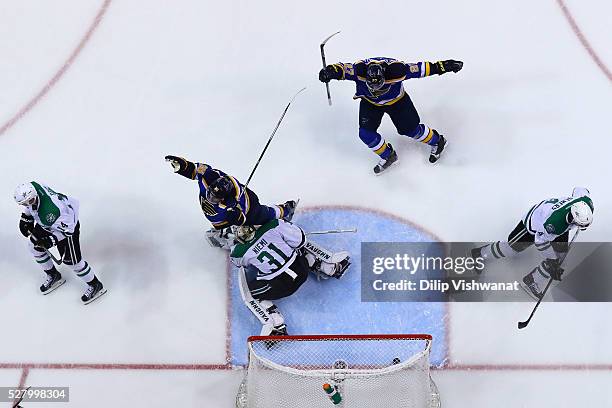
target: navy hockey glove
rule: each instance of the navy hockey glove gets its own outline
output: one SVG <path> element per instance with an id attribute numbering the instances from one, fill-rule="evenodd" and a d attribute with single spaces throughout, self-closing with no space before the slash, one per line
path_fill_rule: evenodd
<path id="1" fill-rule="evenodd" d="M 328 66 L 320 70 L 319 75 L 319 79 L 321 82 L 328 83 L 331 79 L 335 79 L 340 80 L 343 76 L 343 72 L 342 68 L 337 65 L 328 65 Z"/>
<path id="2" fill-rule="evenodd" d="M 30 240 L 35 247 L 39 247 L 44 249 L 48 249 L 56 245 L 58 242 L 57 238 L 53 235 L 49 234 L 49 235 L 39 238 L 33 235 L 30 236 Z"/>
<path id="3" fill-rule="evenodd" d="M 448 72 L 457 72 L 461 70 L 463 66 L 463 61 L 447 60 L 443 61 L 438 61 L 434 63 L 432 68 L 433 74 L 441 75 Z"/>
<path id="4" fill-rule="evenodd" d="M 20 219 L 19 226 L 20 231 L 24 237 L 28 237 L 32 232 L 34 229 L 34 218 L 31 216 L 26 214 L 22 214 Z"/>
<path id="5" fill-rule="evenodd" d="M 541 265 L 543 270 L 550 275 L 553 280 L 561 281 L 561 278 L 564 271 L 558 259 L 549 259 L 551 258 L 543 260 Z"/>
<path id="6" fill-rule="evenodd" d="M 234 207 L 231 207 L 227 209 L 226 214 L 226 221 L 231 225 L 243 225 L 246 220 L 246 219 L 245 215 L 239 205 Z"/>

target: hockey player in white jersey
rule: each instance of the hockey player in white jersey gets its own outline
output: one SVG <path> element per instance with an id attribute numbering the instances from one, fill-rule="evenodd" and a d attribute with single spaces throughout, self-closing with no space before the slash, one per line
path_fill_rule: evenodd
<path id="1" fill-rule="evenodd" d="M 306 239 L 304 231 L 296 225 L 281 219 L 274 219 L 257 228 L 253 226 L 241 226 L 236 228 L 236 237 L 238 244 L 233 247 L 230 255 L 233 263 L 241 269 L 241 293 L 246 305 L 263 324 L 261 335 L 287 335 L 284 318 L 272 301 L 292 295 L 307 279 L 309 272 L 315 273 L 318 277 L 326 279 L 332 277 L 339 279 L 350 265 L 348 252 L 333 253 Z"/>
<path id="2" fill-rule="evenodd" d="M 531 207 L 524 217 L 510 234 L 507 242 L 498 241 L 483 247 L 472 249 L 472 258 L 482 257 L 487 260 L 507 257 L 515 255 L 534 245 L 546 257 L 539 266 L 522 279 L 522 286 L 530 295 L 537 299 L 541 298 L 543 289 L 551 278 L 560 282 L 564 270 L 560 264 L 568 250 L 568 243 L 570 231 L 577 228 L 584 230 L 592 224 L 594 207 L 589 191 L 585 188 L 575 187 L 571 197 L 546 199 Z"/>
<path id="3" fill-rule="evenodd" d="M 40 287 L 41 293 L 45 295 L 60 287 L 65 281 L 54 266 L 49 251 L 52 247 L 57 246 L 61 258 L 61 262 L 71 267 L 77 276 L 81 278 L 88 286 L 81 299 L 84 304 L 89 303 L 106 292 L 103 285 L 95 275 L 88 263 L 81 257 L 80 240 L 79 203 L 75 199 L 56 192 L 47 186 L 34 182 L 30 182 L 18 185 L 14 194 L 14 200 L 23 208 L 19 225 L 20 232 L 29 240 L 29 248 L 35 260 L 42 268 L 46 275 L 46 280 Z"/>

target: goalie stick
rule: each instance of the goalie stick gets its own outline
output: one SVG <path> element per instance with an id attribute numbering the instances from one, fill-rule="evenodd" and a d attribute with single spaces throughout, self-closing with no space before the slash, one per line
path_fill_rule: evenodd
<path id="1" fill-rule="evenodd" d="M 340 31 L 338 31 L 325 38 L 320 45 L 320 49 L 322 61 L 323 69 L 327 68 L 326 67 L 326 62 L 324 50 L 324 47 L 328 40 L 332 38 L 334 36 L 340 33 Z M 332 104 L 329 86 L 329 83 L 325 83 L 327 94 L 327 95 L 329 106 L 333 105 Z"/>
<path id="2" fill-rule="evenodd" d="M 546 294 L 553 281 L 552 276 L 548 282 L 540 298 L 535 305 L 530 315 L 526 321 L 519 321 L 517 325 L 519 330 L 527 327 L 539 306 L 542 300 Z M 578 235 L 581 229 L 578 229 L 570 242 L 568 246 L 568 250 L 567 251 L 561 260 L 560 265 L 564 262 L 569 252 L 574 241 Z"/>
<path id="3" fill-rule="evenodd" d="M 352 233 L 357 232 L 357 228 L 353 228 L 351 229 L 341 229 L 331 230 L 313 231 L 305 233 L 307 235 L 321 235 L 339 233 Z"/>

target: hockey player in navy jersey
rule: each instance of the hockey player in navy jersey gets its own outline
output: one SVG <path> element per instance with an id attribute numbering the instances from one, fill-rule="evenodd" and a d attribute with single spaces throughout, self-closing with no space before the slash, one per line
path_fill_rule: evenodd
<path id="1" fill-rule="evenodd" d="M 213 229 L 207 232 L 207 239 L 211 245 L 228 249 L 233 242 L 233 236 L 230 236 L 232 225 L 262 225 L 273 219 L 282 219 L 290 222 L 295 210 L 296 202 L 291 200 L 279 205 L 269 206 L 260 204 L 258 197 L 253 191 L 243 185 L 234 177 L 203 163 L 191 162 L 181 157 L 169 155 L 164 158 L 172 165 L 174 172 L 192 180 L 197 180 L 199 187 L 199 199 L 200 205 L 206 217 L 213 224 Z"/>
<path id="2" fill-rule="evenodd" d="M 377 132 L 384 114 L 389 115 L 399 134 L 404 135 L 431 146 L 429 162 L 434 163 L 438 161 L 447 143 L 446 139 L 435 130 L 420 122 L 419 116 L 410 98 L 404 89 L 402 81 L 413 78 L 420 78 L 436 74 L 441 75 L 448 72 L 459 72 L 462 68 L 464 62 L 452 60 L 438 61 L 434 63 L 428 62 L 408 63 L 385 57 L 374 57 L 351 63 L 337 63 L 326 67 L 319 72 L 319 81 L 326 83 L 333 79 L 354 81 L 356 85 L 355 99 L 361 99 L 359 114 L 359 138 L 380 157 L 380 161 L 374 168 L 374 173 L 378 175 L 398 161 L 397 154 L 391 145 Z"/>

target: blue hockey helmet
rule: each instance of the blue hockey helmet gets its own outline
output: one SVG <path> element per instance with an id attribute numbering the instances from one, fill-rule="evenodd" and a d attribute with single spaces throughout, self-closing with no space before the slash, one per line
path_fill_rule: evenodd
<path id="1" fill-rule="evenodd" d="M 221 176 L 212 182 L 209 186 L 206 193 L 206 199 L 213 204 L 217 204 L 223 201 L 232 196 L 235 190 L 234 185 L 229 176 Z"/>
<path id="2" fill-rule="evenodd" d="M 366 71 L 366 83 L 369 89 L 375 91 L 380 90 L 385 84 L 384 68 L 381 63 L 372 62 L 367 65 Z"/>

